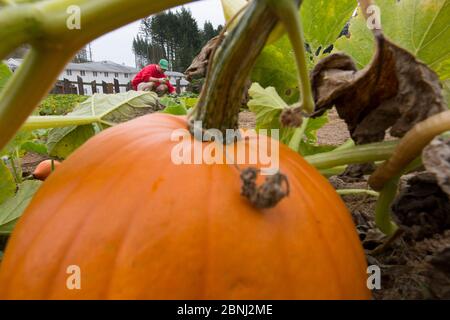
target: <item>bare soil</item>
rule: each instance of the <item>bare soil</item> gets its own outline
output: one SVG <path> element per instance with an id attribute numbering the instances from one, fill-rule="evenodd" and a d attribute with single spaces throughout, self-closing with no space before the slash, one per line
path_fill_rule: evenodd
<path id="1" fill-rule="evenodd" d="M 48 157 L 35 153 L 27 153 L 22 159 L 22 165 L 23 175 L 26 176 L 32 174 L 36 166 L 42 161 L 48 159 Z"/>
<path id="2" fill-rule="evenodd" d="M 320 144 L 335 145 L 339 145 L 347 141 L 350 137 L 347 127 L 344 121 L 340 119 L 336 111 L 333 108 L 328 114 L 329 122 L 317 132 L 317 137 L 319 145 Z"/>

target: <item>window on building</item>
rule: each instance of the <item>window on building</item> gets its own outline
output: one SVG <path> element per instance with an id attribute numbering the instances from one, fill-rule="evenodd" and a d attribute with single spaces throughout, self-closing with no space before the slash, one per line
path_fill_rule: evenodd
<path id="1" fill-rule="evenodd" d="M 118 78 L 120 76 L 118 75 L 120 74 L 116 73 L 114 74 L 115 78 Z"/>
<path id="2" fill-rule="evenodd" d="M 129 74 L 128 76 L 128 73 L 125 73 L 124 76 L 126 78 L 128 78 Z"/>
<path id="3" fill-rule="evenodd" d="M 66 70 L 67 75 L 71 76 L 72 74 L 72 70 Z"/>
<path id="4" fill-rule="evenodd" d="M 107 77 L 109 77 L 109 73 L 108 72 L 104 72 L 104 76 Z"/>
<path id="5" fill-rule="evenodd" d="M 80 71 L 81 76 L 85 76 L 86 74 L 87 73 L 83 70 Z"/>
<path id="6" fill-rule="evenodd" d="M 95 70 L 93 73 L 94 78 L 95 77 L 99 76 L 98 75 L 98 74 Z"/>

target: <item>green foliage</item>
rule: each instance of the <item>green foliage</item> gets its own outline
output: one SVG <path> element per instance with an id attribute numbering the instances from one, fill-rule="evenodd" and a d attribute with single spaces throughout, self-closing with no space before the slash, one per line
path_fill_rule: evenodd
<path id="1" fill-rule="evenodd" d="M 314 142 L 314 144 L 317 140 L 317 130 L 321 129 L 322 127 L 328 123 L 328 117 L 329 116 L 325 115 L 320 117 L 314 118 L 309 118 L 308 124 L 306 129 L 305 132 L 305 138 L 309 140 L 309 142 Z"/>
<path id="2" fill-rule="evenodd" d="M 180 94 L 173 94 L 166 96 L 167 98 L 172 99 L 175 103 L 183 105 L 186 109 L 189 109 L 195 107 L 198 101 L 198 94 L 190 92 L 184 92 Z M 164 100 L 160 101 L 164 106 Z"/>
<path id="3" fill-rule="evenodd" d="M 11 197 L 15 194 L 16 189 L 16 185 L 13 176 L 9 170 L 6 166 L 4 162 L 0 159 L 0 206 L 7 199 Z"/>
<path id="4" fill-rule="evenodd" d="M 181 100 L 178 104 L 174 99 L 169 97 L 165 97 L 160 100 L 160 103 L 165 106 L 165 109 L 160 112 L 176 115 L 186 115 L 187 113 L 187 109 L 184 100 Z"/>
<path id="5" fill-rule="evenodd" d="M 356 2 L 352 0 L 329 1 L 327 0 L 306 0 L 302 2 L 301 11 L 301 16 L 304 27 L 304 33 L 311 52 L 308 62 L 308 67 L 311 71 L 319 57 L 314 54 L 319 50 L 321 56 L 324 50 L 336 40 L 345 26 L 356 6 Z M 273 86 L 286 103 L 293 104 L 299 100 L 299 93 L 295 59 L 293 50 L 287 34 L 280 39 L 265 47 L 258 59 L 252 72 L 252 81 L 260 83 L 264 87 Z"/>
<path id="6" fill-rule="evenodd" d="M 308 44 L 312 54 L 316 56 L 321 56 L 324 50 L 334 43 L 341 33 L 346 23 L 348 22 L 357 6 L 357 2 L 353 0 L 341 0 L 337 1 L 323 0 L 306 0 L 302 2 L 301 9 L 301 15 L 305 38 L 305 40 Z"/>
<path id="7" fill-rule="evenodd" d="M 280 129 L 280 141 L 286 144 L 290 144 L 291 140 L 299 137 L 294 137 L 295 132 L 301 129 L 289 128 L 283 127 L 280 121 L 280 117 L 283 110 L 288 106 L 273 87 L 263 88 L 257 83 L 253 83 L 249 91 L 251 99 L 248 103 L 249 109 L 256 114 L 256 129 Z M 309 155 L 332 150 L 335 146 L 320 146 L 316 145 L 317 140 L 316 135 L 317 131 L 328 122 L 327 114 L 322 116 L 314 119 L 309 119 L 303 131 L 301 132 L 300 143 L 294 148 L 303 155 Z"/>
<path id="8" fill-rule="evenodd" d="M 23 151 L 38 153 L 36 154 L 47 155 L 48 153 L 47 147 L 43 142 L 35 141 L 25 141 L 27 142 L 23 143 L 21 147 Z"/>
<path id="9" fill-rule="evenodd" d="M 29 131 L 25 130 L 20 130 L 15 136 L 5 147 L 4 149 L 0 151 L 0 156 L 3 156 L 8 159 L 7 162 L 17 184 L 22 182 L 22 176 L 21 157 L 27 152 L 34 152 L 42 154 L 47 154 L 47 149 L 44 143 L 43 139 L 46 133 L 46 130 Z"/>
<path id="10" fill-rule="evenodd" d="M 336 147 L 337 146 L 327 145 L 317 145 L 314 140 L 314 142 L 310 142 L 302 141 L 300 145 L 299 152 L 302 156 L 308 156 L 316 154 L 328 152 L 333 151 Z"/>
<path id="11" fill-rule="evenodd" d="M 450 34 L 449 22 L 450 12 L 450 0 L 403 0 L 398 2 L 393 0 L 377 0 L 376 4 L 381 8 L 381 22 L 384 34 L 394 42 L 412 53 L 436 72 L 442 80 L 450 79 L 450 48 L 449 44 Z M 351 19 L 350 30 L 350 38 L 340 38 L 336 43 L 337 49 L 344 51 L 357 61 L 358 67 L 362 68 L 369 62 L 374 52 L 374 41 L 371 32 L 367 27 L 363 16 L 359 9 L 357 17 Z"/>
<path id="12" fill-rule="evenodd" d="M 251 99 L 248 103 L 249 110 L 256 114 L 256 129 L 280 129 L 280 141 L 286 144 L 288 143 L 294 131 L 292 128 L 282 128 L 280 121 L 280 117 L 283 110 L 288 107 L 288 106 L 278 94 L 274 87 L 268 87 L 264 89 L 259 83 L 253 83 L 249 91 Z"/>
<path id="13" fill-rule="evenodd" d="M 297 77 L 295 60 L 292 47 L 287 36 L 284 36 L 271 45 L 265 47 L 256 62 L 251 75 L 252 81 L 258 83 L 263 87 L 274 87 L 280 96 L 289 104 L 295 103 L 299 98 L 298 80 Z"/>
<path id="14" fill-rule="evenodd" d="M 34 138 L 32 132 L 24 130 L 20 130 L 15 136 L 5 147 L 2 151 L 1 149 L 0 155 L 11 155 L 17 153 L 21 154 L 22 149 L 22 145 L 31 140 Z"/>
<path id="15" fill-rule="evenodd" d="M 12 73 L 7 65 L 1 62 L 0 63 L 0 91 L 1 91 L 10 77 L 11 77 Z"/>
<path id="16" fill-rule="evenodd" d="M 443 93 L 445 100 L 446 98 L 447 105 L 450 109 L 450 79 L 448 79 L 443 82 Z"/>
<path id="17" fill-rule="evenodd" d="M 69 155 L 83 144 L 89 139 L 95 135 L 95 131 L 93 125 L 83 125 L 79 126 L 73 126 L 61 128 L 52 129 L 49 133 L 49 137 L 47 142 L 47 146 L 48 150 L 50 156 L 64 159 L 68 157 Z"/>
<path id="18" fill-rule="evenodd" d="M 65 115 L 69 113 L 80 103 L 85 101 L 90 97 L 70 94 L 50 94 L 44 99 L 38 108 L 37 113 L 42 116 L 51 115 Z"/>
<path id="19" fill-rule="evenodd" d="M 156 94 L 151 92 L 144 92 L 130 91 L 125 93 L 111 94 L 96 94 L 85 101 L 76 106 L 72 112 L 61 118 L 74 119 L 81 119 L 85 118 L 90 119 L 90 124 L 73 125 L 66 127 L 52 129 L 49 133 L 48 137 L 47 146 L 50 155 L 60 158 L 66 158 L 80 146 L 100 130 L 135 118 L 157 110 L 158 104 Z"/>
<path id="20" fill-rule="evenodd" d="M 0 205 L 0 235 L 7 235 L 11 234 L 13 230 L 15 225 L 20 217 L 23 213 L 36 192 L 38 190 L 42 183 L 41 181 L 34 180 L 32 181 L 26 181 L 19 185 L 17 194 L 10 198 Z"/>

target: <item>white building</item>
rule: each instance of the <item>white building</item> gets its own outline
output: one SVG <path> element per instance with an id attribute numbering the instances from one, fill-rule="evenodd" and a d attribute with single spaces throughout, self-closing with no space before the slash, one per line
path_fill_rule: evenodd
<path id="1" fill-rule="evenodd" d="M 139 71 L 138 69 L 108 61 L 102 61 L 100 62 L 72 63 L 67 64 L 64 71 L 58 76 L 58 80 L 68 79 L 69 81 L 76 82 L 79 76 L 83 79 L 85 95 L 92 95 L 92 88 L 90 84 L 91 82 L 96 81 L 98 93 L 102 93 L 102 82 L 113 83 L 116 78 L 119 82 L 121 92 L 125 92 L 129 83 Z M 176 86 L 176 82 L 179 77 L 180 83 L 183 91 L 189 83 L 184 78 L 184 74 L 176 72 L 167 71 L 166 74 L 169 78 L 172 85 Z M 19 67 L 23 60 L 24 59 L 18 59 L 10 58 L 7 62 L 7 64 L 13 72 Z"/>

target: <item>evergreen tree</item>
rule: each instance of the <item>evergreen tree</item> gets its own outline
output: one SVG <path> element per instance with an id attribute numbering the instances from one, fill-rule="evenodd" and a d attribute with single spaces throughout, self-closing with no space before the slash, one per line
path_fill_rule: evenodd
<path id="1" fill-rule="evenodd" d="M 211 22 L 207 21 L 204 24 L 203 33 L 202 31 L 203 40 L 203 44 L 205 44 L 211 39 L 217 35 L 216 29 L 214 27 Z"/>
<path id="2" fill-rule="evenodd" d="M 77 63 L 84 63 L 89 61 L 88 56 L 87 48 L 85 47 L 79 51 L 72 60 L 72 62 Z"/>
<path id="3" fill-rule="evenodd" d="M 162 58 L 168 59 L 171 69 L 175 71 L 184 72 L 191 63 L 194 58 L 200 51 L 204 44 L 219 33 L 222 27 L 220 25 L 216 30 L 210 22 L 206 22 L 202 31 L 199 27 L 190 10 L 183 7 L 177 11 L 168 11 L 146 18 L 141 21 L 140 32 L 134 39 L 133 44 L 133 49 L 136 59 L 136 65 L 139 67 L 152 63 L 156 63 Z"/>

